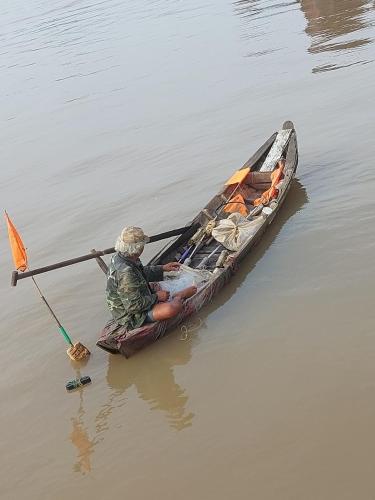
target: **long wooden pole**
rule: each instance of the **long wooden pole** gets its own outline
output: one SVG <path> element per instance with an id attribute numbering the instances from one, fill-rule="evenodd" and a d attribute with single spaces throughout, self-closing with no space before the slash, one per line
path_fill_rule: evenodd
<path id="1" fill-rule="evenodd" d="M 13 271 L 11 279 L 11 285 L 16 287 L 18 280 L 57 269 L 68 266 L 106 255 L 114 253 L 115 251 L 114 247 L 99 251 L 93 252 L 85 255 L 46 266 L 21 273 L 17 271 Z M 150 243 L 158 241 L 175 236 L 180 235 L 189 230 L 199 226 L 198 224 L 187 226 L 151 236 L 150 239 Z"/>

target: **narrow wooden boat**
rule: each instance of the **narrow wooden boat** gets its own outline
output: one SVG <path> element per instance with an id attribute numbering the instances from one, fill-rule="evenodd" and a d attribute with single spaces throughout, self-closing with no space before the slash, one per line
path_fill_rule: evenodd
<path id="1" fill-rule="evenodd" d="M 188 267 L 196 270 L 204 267 L 205 279 L 194 296 L 186 300 L 181 315 L 169 320 L 145 324 L 138 328 L 130 331 L 110 320 L 101 332 L 97 345 L 108 352 L 114 354 L 120 353 L 128 358 L 137 351 L 159 339 L 189 316 L 201 309 L 227 283 L 238 267 L 241 261 L 263 234 L 269 224 L 273 221 L 288 192 L 298 164 L 298 153 L 296 133 L 292 122 L 288 121 L 283 124 L 282 129 L 272 135 L 241 168 L 238 172 L 249 171 L 242 183 L 225 185 L 217 195 L 205 206 L 188 226 L 186 231 L 150 260 L 149 264 L 156 265 L 174 261 L 185 252 L 197 227 L 205 227 L 211 219 L 217 223 L 231 215 L 222 208 L 230 205 L 237 194 L 243 195 L 247 211 L 251 215 L 247 218 L 254 222 L 255 229 L 236 251 L 231 251 L 224 255 L 222 249 L 213 238 L 208 238 L 208 244 L 199 246 Z M 283 175 L 274 190 L 271 198 L 259 206 L 259 198 L 271 188 L 272 173 L 279 169 L 282 164 Z M 226 258 L 218 265 L 219 254 Z"/>

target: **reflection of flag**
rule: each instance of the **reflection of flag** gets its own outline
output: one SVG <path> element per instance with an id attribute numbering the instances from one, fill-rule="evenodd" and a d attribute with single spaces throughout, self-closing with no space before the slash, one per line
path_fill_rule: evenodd
<path id="1" fill-rule="evenodd" d="M 12 222 L 8 215 L 5 211 L 5 216 L 7 223 L 9 239 L 13 258 L 16 269 L 21 271 L 25 271 L 28 266 L 27 261 L 27 257 L 26 250 L 23 243 L 21 238 Z"/>

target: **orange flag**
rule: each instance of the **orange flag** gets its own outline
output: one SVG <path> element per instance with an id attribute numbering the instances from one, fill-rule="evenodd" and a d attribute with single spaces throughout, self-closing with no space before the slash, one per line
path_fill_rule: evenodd
<path id="1" fill-rule="evenodd" d="M 21 271 L 25 271 L 28 266 L 26 250 L 23 243 L 21 238 L 12 222 L 9 217 L 5 210 L 5 216 L 7 223 L 9 239 L 13 258 L 16 269 Z"/>

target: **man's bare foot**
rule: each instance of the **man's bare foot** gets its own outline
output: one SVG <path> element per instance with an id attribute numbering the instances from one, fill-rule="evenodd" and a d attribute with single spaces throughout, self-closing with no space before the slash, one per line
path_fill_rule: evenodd
<path id="1" fill-rule="evenodd" d="M 173 297 L 175 298 L 179 298 L 182 300 L 186 299 L 194 295 L 197 291 L 197 287 L 195 286 L 190 286 L 181 291 L 176 293 Z"/>

